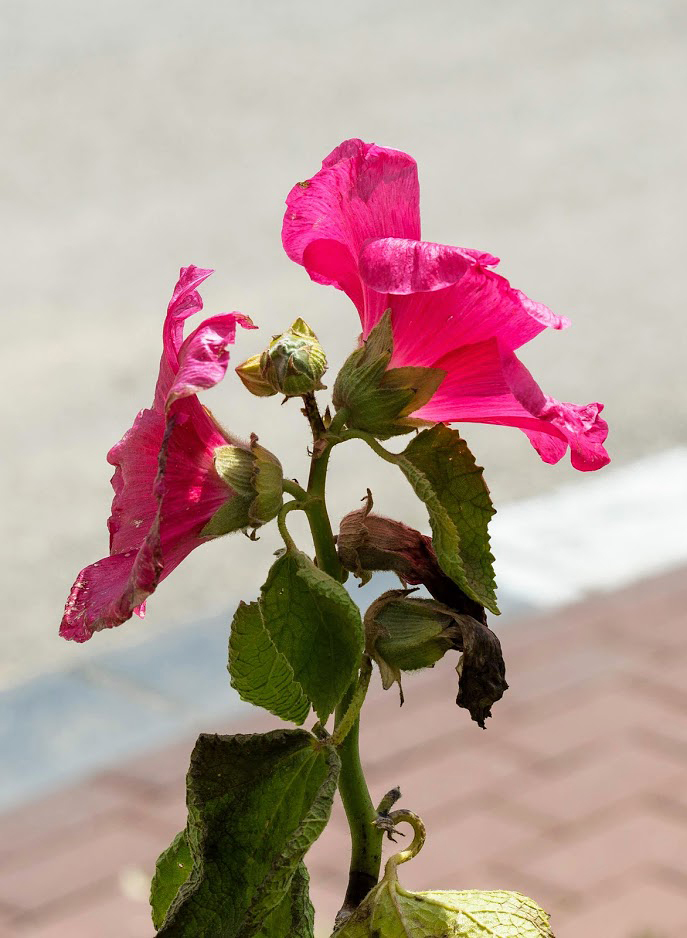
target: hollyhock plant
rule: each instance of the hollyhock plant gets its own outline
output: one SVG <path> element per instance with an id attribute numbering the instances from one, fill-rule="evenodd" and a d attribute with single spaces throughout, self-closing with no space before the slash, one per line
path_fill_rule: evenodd
<path id="1" fill-rule="evenodd" d="M 135 612 L 143 618 L 146 599 L 189 553 L 207 539 L 202 530 L 237 493 L 218 474 L 213 463 L 217 449 L 237 442 L 227 435 L 198 400 L 196 392 L 210 388 L 222 379 L 230 362 L 227 346 L 235 341 L 236 327 L 255 328 L 249 318 L 239 313 L 218 314 L 204 321 L 184 340 L 184 321 L 204 307 L 197 288 L 213 271 L 191 266 L 182 269 L 167 311 L 163 332 L 163 350 L 152 408 L 140 411 L 132 427 L 106 456 L 115 469 L 111 482 L 115 493 L 108 525 L 110 536 L 110 555 L 81 570 L 70 592 L 59 632 L 64 638 L 84 643 L 96 631 L 121 625 Z"/>
<path id="2" fill-rule="evenodd" d="M 578 470 L 596 470 L 610 461 L 603 445 L 608 430 L 599 403 L 580 405 L 560 402 L 544 393 L 514 352 L 546 328 L 563 329 L 569 322 L 510 286 L 508 281 L 491 270 L 499 261 L 489 253 L 420 241 L 419 187 L 415 160 L 402 152 L 353 139 L 343 142 L 323 162 L 321 170 L 309 180 L 297 184 L 288 195 L 282 235 L 287 255 L 306 269 L 312 280 L 342 289 L 357 306 L 365 341 L 387 310 L 391 310 L 393 353 L 389 367 L 429 367 L 445 375 L 430 398 L 406 415 L 424 423 L 481 422 L 522 428 L 545 463 L 556 463 L 570 447 L 572 464 Z"/>
<path id="3" fill-rule="evenodd" d="M 386 690 L 396 683 L 410 699 L 416 691 L 407 673 L 434 668 L 454 656 L 454 702 L 483 730 L 508 688 L 503 652 L 489 615 L 499 615 L 488 525 L 495 510 L 481 469 L 453 422 L 473 420 L 522 428 L 546 462 L 557 462 L 569 446 L 574 467 L 593 470 L 607 463 L 601 405 L 565 405 L 544 395 L 514 353 L 546 327 L 562 328 L 567 322 L 525 296 L 491 270 L 497 260 L 490 255 L 421 241 L 416 163 L 402 152 L 349 140 L 332 152 L 317 175 L 291 190 L 283 230 L 285 250 L 317 280 L 348 293 L 361 315 L 362 339 L 332 383 L 331 405 L 322 406 L 327 358 L 314 330 L 300 316 L 235 369 L 246 391 L 266 405 L 270 398 L 300 399 L 309 428 L 307 482 L 284 477 L 280 461 L 252 436 L 247 444 L 232 438 L 200 403 L 197 395 L 223 379 L 237 327 L 254 328 L 250 319 L 235 312 L 210 317 L 184 338 L 184 321 L 203 307 L 197 289 L 211 271 L 183 267 L 164 321 L 162 358 L 153 403 L 107 456 L 114 470 L 109 555 L 81 571 L 69 595 L 60 632 L 79 643 L 144 611 L 145 602 L 160 582 L 199 544 L 232 531 L 250 532 L 275 519 L 282 542 L 258 595 L 237 604 L 227 647 L 229 680 L 238 696 L 291 726 L 265 732 L 198 736 L 187 776 L 187 823 L 158 858 L 150 896 L 153 924 L 160 938 L 315 938 L 314 911 L 309 898 L 308 851 L 328 823 L 337 790 L 351 830 L 349 874 L 332 938 L 380 938 L 499 935 L 515 938 L 553 938 L 546 912 L 514 891 L 470 889 L 470 876 L 453 890 L 410 893 L 398 883 L 397 867 L 417 854 L 425 842 L 424 824 L 411 809 L 393 810 L 401 791 L 370 792 L 359 752 L 359 722 L 374 669 Z M 327 502 L 329 461 L 337 447 L 362 439 L 374 454 L 403 475 L 427 510 L 431 535 L 373 512 L 373 493 L 361 482 L 365 505 L 344 514 L 335 537 Z M 384 591 L 364 613 L 344 585 L 349 573 L 369 584 L 380 570 L 394 572 L 403 588 Z M 393 840 L 401 823 L 413 828 L 413 841 L 381 869 L 383 835 Z M 303 513 L 311 536 L 302 549 L 290 531 L 291 511 Z M 418 429 L 401 453 L 386 449 L 383 440 Z"/>

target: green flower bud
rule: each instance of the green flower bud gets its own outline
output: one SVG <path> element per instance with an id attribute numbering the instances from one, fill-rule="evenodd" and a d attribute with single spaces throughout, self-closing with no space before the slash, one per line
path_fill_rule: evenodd
<path id="1" fill-rule="evenodd" d="M 336 379 L 333 391 L 333 403 L 337 410 L 345 409 L 347 414 L 346 422 L 350 428 L 368 432 L 380 438 L 385 438 L 410 432 L 420 423 L 410 415 L 431 399 L 446 375 L 442 369 L 418 367 L 389 368 L 393 353 L 393 337 L 391 310 L 387 310 L 361 346 L 352 353 L 344 364 Z"/>
<path id="2" fill-rule="evenodd" d="M 234 369 L 246 388 L 254 395 L 260 397 L 273 396 L 277 392 L 263 375 L 261 363 L 262 355 L 258 354 L 253 356 Z"/>
<path id="3" fill-rule="evenodd" d="M 217 473 L 236 494 L 224 504 L 203 529 L 203 536 L 216 536 L 240 529 L 256 528 L 273 519 L 281 508 L 283 501 L 283 470 L 278 459 L 258 443 L 257 437 L 253 433 L 249 446 L 231 445 L 222 446 L 215 450 L 214 460 Z"/>
<path id="4" fill-rule="evenodd" d="M 321 379 L 326 370 L 327 364 L 325 355 L 314 333 L 302 318 L 298 318 L 287 332 L 274 338 L 267 349 L 262 354 L 260 360 L 261 374 L 265 381 L 277 392 L 284 393 L 287 397 L 300 396 L 311 391 L 323 389 Z"/>

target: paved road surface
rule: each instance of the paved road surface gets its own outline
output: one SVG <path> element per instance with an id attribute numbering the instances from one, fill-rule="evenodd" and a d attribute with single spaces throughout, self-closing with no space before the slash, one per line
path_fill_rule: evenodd
<path id="1" fill-rule="evenodd" d="M 573 330 L 542 337 L 524 357 L 547 391 L 567 400 L 605 400 L 612 428 L 611 451 L 619 462 L 685 441 L 684 308 L 680 272 L 685 256 L 685 39 L 687 8 L 677 0 L 553 5 L 543 0 L 490 4 L 352 0 L 345 4 L 258 2 L 148 3 L 126 0 L 3 0 L 0 42 L 5 143 L 1 151 L 3 294 L 2 374 L 5 382 L 2 479 L 5 535 L 2 562 L 5 640 L 0 685 L 90 653 L 61 643 L 54 635 L 73 574 L 105 550 L 109 484 L 105 453 L 150 398 L 159 354 L 161 317 L 179 266 L 190 262 L 218 268 L 205 292 L 208 312 L 241 308 L 262 325 L 236 353 L 247 356 L 300 313 L 319 331 L 335 367 L 353 346 L 357 323 L 346 297 L 313 285 L 282 253 L 279 236 L 283 199 L 293 182 L 315 171 L 321 158 L 345 136 L 357 135 L 411 151 L 420 162 L 426 237 L 486 249 L 503 257 L 503 272 L 520 287 L 573 319 Z M 251 599 L 276 540 L 267 534 L 255 549 L 221 542 L 195 554 L 152 602 L 148 621 L 96 639 L 99 651 L 230 606 L 239 592 Z M 497 503 L 571 481 L 570 467 L 544 467 L 517 430 L 470 427 L 468 437 L 486 469 Z M 302 430 L 296 408 L 237 398 L 237 381 L 229 381 L 208 399 L 222 419 L 243 435 L 256 428 L 265 444 L 283 452 L 288 436 Z M 405 487 L 354 449 L 336 462 L 344 489 L 334 508 L 343 513 L 373 484 L 381 509 L 423 524 L 421 511 L 405 500 Z M 304 473 L 304 441 L 286 462 L 290 474 Z"/>

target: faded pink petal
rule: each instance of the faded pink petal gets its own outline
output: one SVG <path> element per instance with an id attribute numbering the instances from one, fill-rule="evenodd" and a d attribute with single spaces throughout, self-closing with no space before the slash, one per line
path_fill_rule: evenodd
<path id="1" fill-rule="evenodd" d="M 389 367 L 416 366 L 443 368 L 448 374 L 431 400 L 411 416 L 433 422 L 475 421 L 520 426 L 545 461 L 557 462 L 569 447 L 574 468 L 594 469 L 606 464 L 609 458 L 603 446 L 608 426 L 600 417 L 602 404 L 579 405 L 562 403 L 544 394 L 512 353 L 547 328 L 562 329 L 570 322 L 511 286 L 507 280 L 489 269 L 499 260 L 486 252 L 420 241 L 419 205 L 415 163 L 408 155 L 350 139 L 323 161 L 323 169 L 307 182 L 297 185 L 288 196 L 282 235 L 286 253 L 305 268 L 313 280 L 337 286 L 349 295 L 359 311 L 365 339 L 387 309 L 391 309 L 395 351 Z"/>
<path id="2" fill-rule="evenodd" d="M 153 408 L 140 411 L 130 431 L 108 452 L 108 461 L 116 468 L 111 482 L 115 493 L 108 525 L 110 533 L 110 556 L 83 569 L 71 590 L 60 629 L 62 637 L 81 642 L 88 640 L 95 631 L 120 625 L 135 612 L 142 616 L 145 600 L 193 549 L 205 541 L 200 532 L 221 506 L 236 494 L 214 472 L 214 453 L 217 447 L 236 441 L 228 437 L 194 395 L 196 390 L 212 387 L 225 375 L 228 362 L 227 344 L 234 343 L 236 324 L 254 329 L 249 319 L 239 314 L 222 314 L 205 321 L 183 342 L 183 321 L 203 306 L 195 288 L 210 272 L 191 267 L 182 269 L 165 322 L 163 341 L 164 350 Z"/>

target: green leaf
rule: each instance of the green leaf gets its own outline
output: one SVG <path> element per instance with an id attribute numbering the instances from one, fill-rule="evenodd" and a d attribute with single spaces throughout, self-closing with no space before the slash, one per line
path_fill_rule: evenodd
<path id="1" fill-rule="evenodd" d="M 228 736 L 201 735 L 196 743 L 187 780 L 188 823 L 185 831 L 193 861 L 191 873 L 172 900 L 159 934 L 163 938 L 251 938 L 280 936 L 287 920 L 305 922 L 305 929 L 311 928 L 311 910 L 306 896 L 307 884 L 301 865 L 302 857 L 323 830 L 329 818 L 340 766 L 336 751 L 302 730 L 281 730 L 265 734 Z M 290 901 L 290 912 L 284 904 L 287 896 Z"/>
<path id="2" fill-rule="evenodd" d="M 181 831 L 176 836 L 169 847 L 161 854 L 157 861 L 155 873 L 152 880 L 150 898 L 153 923 L 156 929 L 160 928 L 164 920 L 170 905 L 181 887 L 189 877 L 192 867 L 192 858 L 185 831 Z"/>
<path id="3" fill-rule="evenodd" d="M 499 614 L 495 593 L 493 558 L 489 546 L 488 523 L 494 511 L 481 467 L 477 466 L 471 452 L 456 430 L 438 424 L 419 433 L 395 460 L 428 510 L 433 536 L 433 546 L 442 569 L 465 593 L 495 614 Z"/>
<path id="4" fill-rule="evenodd" d="M 299 683 L 295 679 L 293 669 L 284 655 L 278 651 L 265 626 L 260 604 L 255 602 L 247 605 L 242 602 L 237 609 L 233 620 L 229 648 L 229 669 L 232 685 L 238 692 L 243 700 L 264 708 L 282 719 L 302 725 L 310 710 L 310 702 Z"/>
<path id="5" fill-rule="evenodd" d="M 309 877 L 305 864 L 301 863 L 296 868 L 289 892 L 275 909 L 266 919 L 256 938 L 314 938 L 314 910 L 309 897 Z"/>
<path id="6" fill-rule="evenodd" d="M 554 938 L 547 914 L 532 900 L 517 893 L 502 891 L 443 891 L 414 893 L 405 890 L 394 880 L 385 879 L 371 892 L 358 909 L 336 934 L 336 938 L 414 938 Z"/>
<path id="7" fill-rule="evenodd" d="M 264 626 L 277 651 L 289 664 L 298 683 L 323 723 L 333 711 L 354 677 L 359 665 L 364 643 L 362 622 L 358 608 L 342 585 L 317 567 L 304 553 L 290 549 L 275 562 L 262 589 L 260 604 Z"/>

